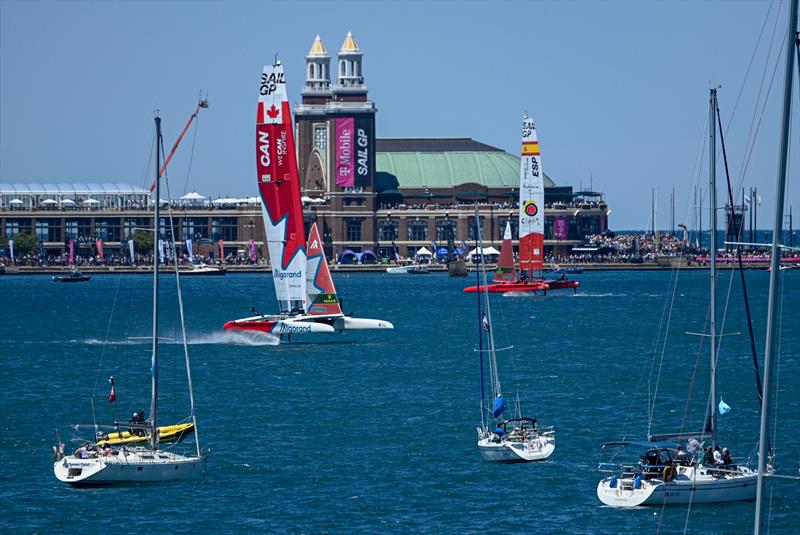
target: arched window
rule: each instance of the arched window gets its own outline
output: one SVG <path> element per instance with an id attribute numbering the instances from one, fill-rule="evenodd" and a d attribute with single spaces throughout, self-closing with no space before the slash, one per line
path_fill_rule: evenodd
<path id="1" fill-rule="evenodd" d="M 385 220 L 378 223 L 378 241 L 395 241 L 398 237 L 398 223 L 395 221 L 389 220 Z"/>
<path id="2" fill-rule="evenodd" d="M 427 241 L 428 237 L 428 226 L 426 221 L 417 220 L 408 221 L 408 240 L 413 241 Z"/>
<path id="3" fill-rule="evenodd" d="M 446 242 L 449 240 L 455 240 L 456 236 L 456 222 L 452 220 L 445 220 L 437 222 L 437 226 L 436 237 L 437 241 Z"/>

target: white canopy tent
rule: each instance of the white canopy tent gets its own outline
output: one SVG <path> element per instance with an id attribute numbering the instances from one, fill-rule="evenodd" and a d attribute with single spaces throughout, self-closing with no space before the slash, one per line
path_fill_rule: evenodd
<path id="1" fill-rule="evenodd" d="M 60 204 L 68 206 L 71 206 L 77 204 L 71 199 L 62 199 L 60 202 Z"/>
<path id="2" fill-rule="evenodd" d="M 432 252 L 423 246 L 424 247 L 422 247 L 416 251 L 415 256 L 419 257 L 420 256 L 432 256 Z"/>
<path id="3" fill-rule="evenodd" d="M 486 256 L 490 256 L 494 255 L 499 256 L 500 252 L 492 246 L 486 247 L 481 251 L 477 248 L 475 248 L 468 253 L 467 258 L 470 259 L 476 254 L 485 254 Z"/>
<path id="4" fill-rule="evenodd" d="M 40 203 L 43 205 L 53 205 L 58 204 L 58 202 L 52 199 L 48 199 L 50 198 L 44 200 Z"/>
<path id="5" fill-rule="evenodd" d="M 181 199 L 179 200 L 184 200 L 197 201 L 204 200 L 207 198 L 195 191 L 188 193 L 179 198 Z"/>

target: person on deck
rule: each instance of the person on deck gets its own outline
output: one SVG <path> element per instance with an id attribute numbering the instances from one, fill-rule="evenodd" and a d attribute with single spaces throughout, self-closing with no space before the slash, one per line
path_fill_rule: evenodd
<path id="1" fill-rule="evenodd" d="M 706 466 L 714 466 L 714 457 L 713 452 L 711 446 L 706 446 L 704 454 L 701 460 L 701 463 Z"/>
<path id="2" fill-rule="evenodd" d="M 733 461 L 731 455 L 730 457 L 729 449 L 726 447 L 722 449 L 722 454 L 723 464 L 727 466 L 728 465 L 733 465 Z"/>
<path id="3" fill-rule="evenodd" d="M 719 445 L 716 445 L 713 452 L 713 461 L 716 466 L 721 466 L 725 464 Z"/>

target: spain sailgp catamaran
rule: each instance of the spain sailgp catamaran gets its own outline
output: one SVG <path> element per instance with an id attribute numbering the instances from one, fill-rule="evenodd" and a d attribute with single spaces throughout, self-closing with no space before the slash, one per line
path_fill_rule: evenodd
<path id="1" fill-rule="evenodd" d="M 510 226 L 507 225 L 498 266 L 499 277 L 495 276 L 494 283 L 487 286 L 486 291 L 496 293 L 521 292 L 533 292 L 569 288 L 577 289 L 579 282 L 567 279 L 566 275 L 559 278 L 544 280 L 543 275 L 544 241 L 544 179 L 539 144 L 533 120 L 526 115 L 523 117 L 520 180 L 519 221 L 519 275 L 514 274 L 513 251 L 511 243 Z M 483 291 L 483 287 L 479 285 L 465 288 L 464 293 L 473 293 Z"/>
<path id="2" fill-rule="evenodd" d="M 307 246 L 305 235 L 300 186 L 290 108 L 282 64 L 278 62 L 271 66 L 265 66 L 261 78 L 257 113 L 256 144 L 257 177 L 274 284 L 280 313 L 269 315 L 259 314 L 225 323 L 224 328 L 241 331 L 257 331 L 280 335 L 319 333 L 331 333 L 348 329 L 392 329 L 393 325 L 387 321 L 349 317 L 342 312 L 328 268 L 316 225 L 312 225 Z"/>

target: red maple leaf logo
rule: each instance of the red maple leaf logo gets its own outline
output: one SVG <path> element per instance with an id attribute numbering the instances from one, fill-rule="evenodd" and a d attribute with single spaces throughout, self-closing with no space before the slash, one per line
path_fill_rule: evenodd
<path id="1" fill-rule="evenodd" d="M 267 112 L 267 114 L 270 118 L 274 119 L 279 115 L 279 111 L 275 106 L 273 103 L 271 107 Z"/>

